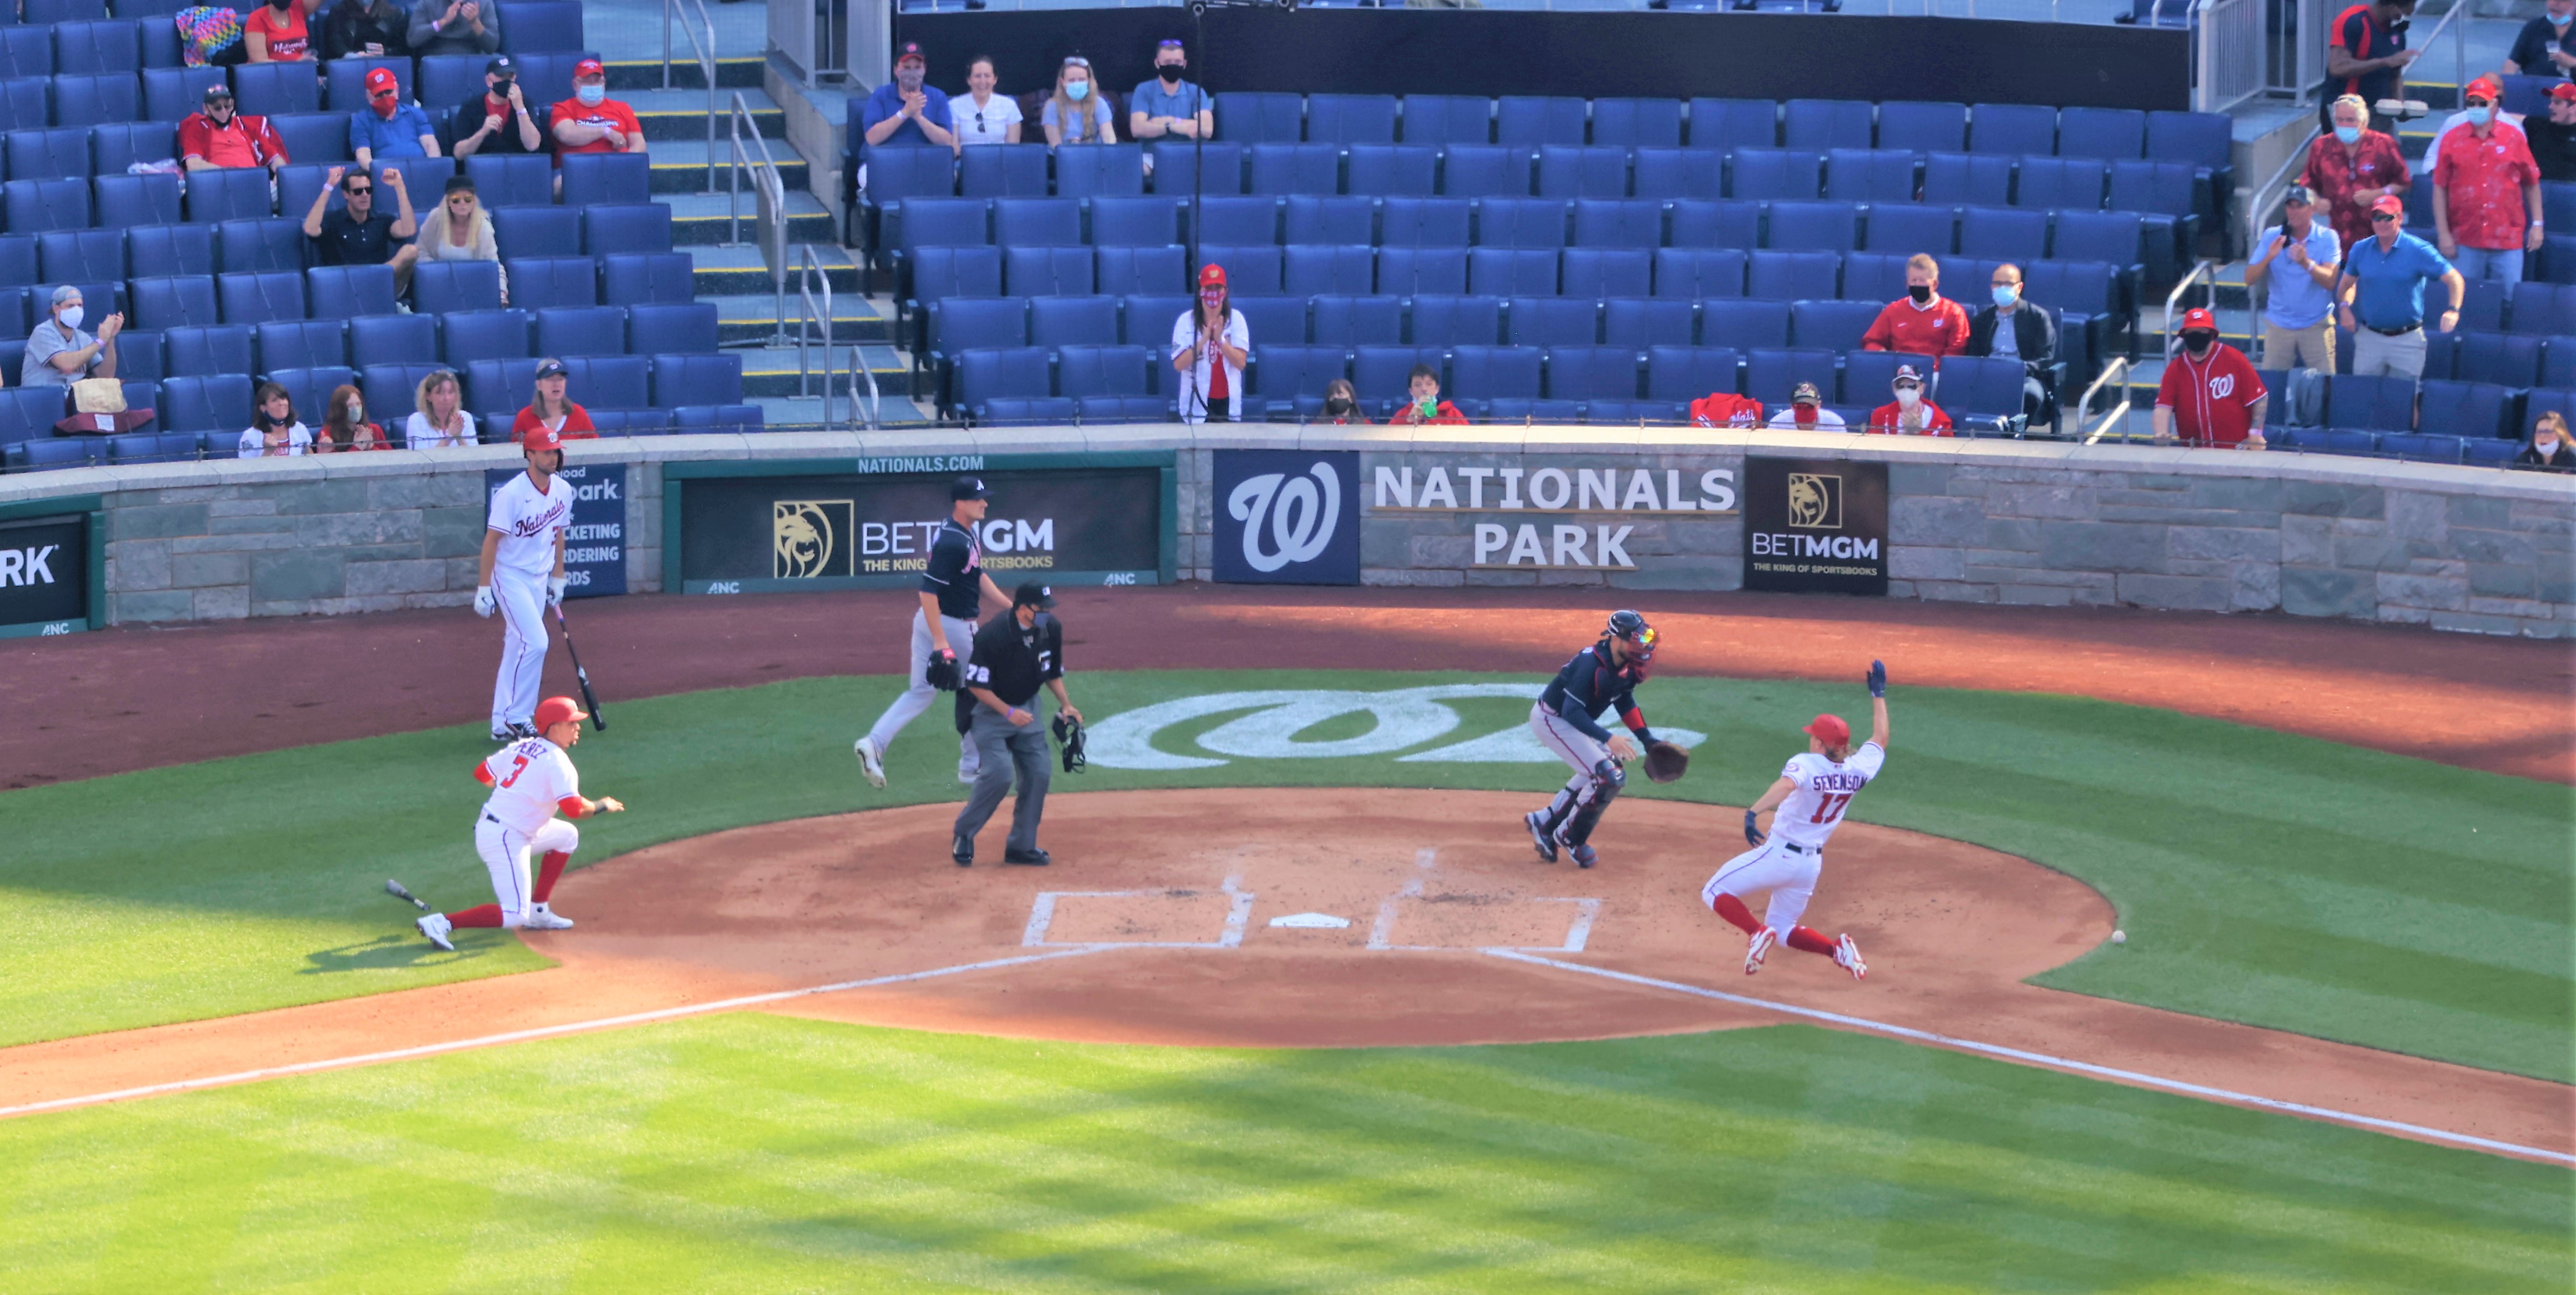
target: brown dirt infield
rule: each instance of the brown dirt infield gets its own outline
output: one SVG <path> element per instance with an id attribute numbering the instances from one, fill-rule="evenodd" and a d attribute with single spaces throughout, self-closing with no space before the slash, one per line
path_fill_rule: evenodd
<path id="1" fill-rule="evenodd" d="M 1961 843 L 1857 823 L 1838 832 L 1809 917 L 1821 930 L 1851 930 L 1870 960 L 1871 978 L 1858 985 L 1821 957 L 1781 949 L 1758 978 L 1741 975 L 1742 938 L 1696 902 L 1732 810 L 1670 802 L 1632 801 L 1604 834 L 1605 865 L 1587 872 L 1533 860 L 1509 793 L 1214 790 L 1064 795 L 1051 800 L 1047 833 L 1057 867 L 957 869 L 945 860 L 952 805 L 927 805 L 751 827 L 644 850 L 568 876 L 557 898 L 579 929 L 526 935 L 559 969 L 348 1001 L 0 1050 L 0 1092 L 31 1102 L 571 1024 L 728 998 L 1064 951 L 1059 959 L 797 998 L 767 1010 L 879 1025 L 1062 1040 L 1244 1046 L 1346 1046 L 1522 1042 L 1740 1028 L 1790 1019 L 1764 1010 L 1500 959 L 1478 950 L 1497 945 L 1546 950 L 1545 956 L 2220 1088 L 2545 1148 L 2576 1145 L 2565 1087 L 2019 984 L 2096 946 L 2110 933 L 2111 907 L 2083 884 L 2028 862 Z M 1271 927 L 1271 918 L 1312 913 L 1345 920 L 1340 928 Z M 1000 825 L 986 830 L 983 854 L 998 858 Z M 1070 955 L 1087 943 L 1130 946 Z"/>

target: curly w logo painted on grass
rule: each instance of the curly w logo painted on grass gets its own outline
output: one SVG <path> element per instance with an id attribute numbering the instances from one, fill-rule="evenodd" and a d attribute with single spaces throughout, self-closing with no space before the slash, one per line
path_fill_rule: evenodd
<path id="1" fill-rule="evenodd" d="M 1213 755 L 1250 759 L 1333 759 L 1384 755 L 1405 762 L 1506 763 L 1556 764 L 1557 760 L 1519 722 L 1492 733 L 1409 754 L 1396 755 L 1450 735 L 1463 721 L 1447 701 L 1470 698 L 1536 699 L 1544 686 L 1537 683 L 1446 684 L 1375 692 L 1328 690 L 1266 690 L 1206 694 L 1169 700 L 1110 717 L 1089 729 L 1087 755 L 1094 766 L 1143 770 L 1186 770 L 1224 766 L 1226 759 L 1175 753 L 1156 744 L 1157 735 L 1174 726 L 1234 712 L 1247 712 L 1198 734 L 1191 744 Z M 1372 727 L 1357 736 L 1309 739 L 1302 734 L 1355 713 L 1370 716 Z M 1658 726 L 1656 735 L 1686 747 L 1695 747 L 1706 735 L 1695 731 Z"/>

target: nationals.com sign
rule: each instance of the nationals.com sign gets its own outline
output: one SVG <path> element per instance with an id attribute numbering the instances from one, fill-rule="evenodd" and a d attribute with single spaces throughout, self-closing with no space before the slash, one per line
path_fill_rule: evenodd
<path id="1" fill-rule="evenodd" d="M 1333 452 L 1218 449 L 1214 452 L 1213 511 L 1214 515 L 1213 574 L 1218 582 L 1326 585 L 1358 585 L 1360 578 L 1358 455 L 1354 452 Z"/>

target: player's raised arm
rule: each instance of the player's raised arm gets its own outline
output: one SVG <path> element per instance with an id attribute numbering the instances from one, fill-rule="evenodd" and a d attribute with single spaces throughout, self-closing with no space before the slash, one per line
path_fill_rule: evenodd
<path id="1" fill-rule="evenodd" d="M 1887 677 L 1884 662 L 1874 660 L 1867 678 L 1868 687 L 1872 697 L 1872 733 L 1870 741 L 1886 751 L 1889 739 L 1889 724 L 1885 693 Z"/>

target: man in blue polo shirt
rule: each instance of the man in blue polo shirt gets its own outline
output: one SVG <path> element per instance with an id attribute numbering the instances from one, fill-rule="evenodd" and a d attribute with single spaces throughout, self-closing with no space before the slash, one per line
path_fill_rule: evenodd
<path id="1" fill-rule="evenodd" d="M 2339 238 L 2327 223 L 2314 219 L 2313 195 L 2302 185 L 2288 188 L 2282 225 L 2264 229 L 2253 245 L 2258 254 L 2248 262 L 2244 275 L 2247 285 L 2268 284 L 2268 297 L 2264 313 L 2264 361 L 2272 368 L 2306 368 L 2329 375 L 2335 371 L 2335 332 L 2331 320 L 2341 251 Z"/>
<path id="2" fill-rule="evenodd" d="M 1182 41 L 1171 39 L 1159 43 L 1155 62 L 1156 78 L 1139 84 L 1130 97 L 1130 137 L 1142 142 L 1165 137 L 1204 138 L 1213 135 L 1213 117 L 1203 88 L 1185 80 L 1186 58 Z"/>
<path id="3" fill-rule="evenodd" d="M 2449 291 L 2449 304 L 2439 317 L 2437 330 L 2446 334 L 2456 329 L 2466 288 L 2464 276 L 2427 241 L 2403 232 L 2403 201 L 2393 196 L 2381 196 L 2371 205 L 2373 237 L 2353 244 L 2336 289 L 2343 325 L 2355 334 L 2354 376 L 2395 376 L 2419 380 L 2425 363 L 2424 285 L 2427 280 L 2440 279 Z"/>
<path id="4" fill-rule="evenodd" d="M 956 140 L 952 125 L 949 97 L 941 90 L 925 85 L 926 59 L 920 44 L 906 41 L 897 47 L 894 81 L 876 88 L 864 103 L 860 116 L 862 142 L 867 147 L 937 146 L 955 148 Z"/>

